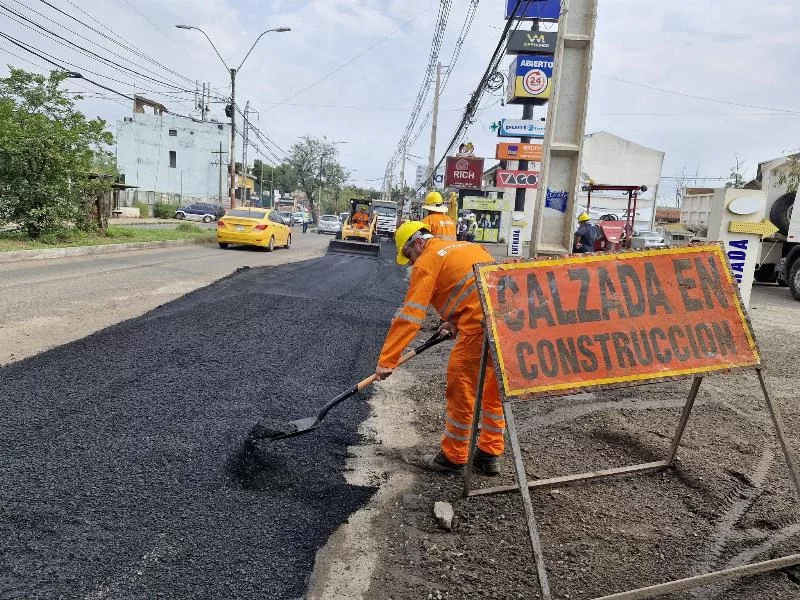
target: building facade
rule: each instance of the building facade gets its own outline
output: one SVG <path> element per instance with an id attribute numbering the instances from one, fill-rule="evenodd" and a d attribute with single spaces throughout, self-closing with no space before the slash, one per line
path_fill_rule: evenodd
<path id="1" fill-rule="evenodd" d="M 196 120 L 191 118 L 169 114 L 164 106 L 136 96 L 133 115 L 117 122 L 117 165 L 126 185 L 137 187 L 133 190 L 127 190 L 121 203 L 130 207 L 134 202 L 151 205 L 160 202 L 184 204 L 199 201 L 225 204 L 228 197 L 228 153 L 230 141 L 230 126 L 222 123 Z"/>

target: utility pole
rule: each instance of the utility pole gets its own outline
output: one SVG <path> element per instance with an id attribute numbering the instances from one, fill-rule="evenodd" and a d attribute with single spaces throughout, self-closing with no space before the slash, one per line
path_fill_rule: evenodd
<path id="1" fill-rule="evenodd" d="M 405 172 L 406 152 L 407 148 L 404 143 L 401 162 L 400 181 L 400 196 L 401 200 L 404 200 L 405 176 Z"/>
<path id="2" fill-rule="evenodd" d="M 428 171 L 429 175 L 428 182 L 428 191 L 435 189 L 434 182 L 435 176 L 434 169 L 435 161 L 436 139 L 438 119 L 441 72 L 442 66 L 440 62 L 437 62 L 437 67 L 435 83 L 435 92 L 433 100 L 432 122 L 431 131 L 431 137 L 428 161 Z"/>
<path id="3" fill-rule="evenodd" d="M 236 69 L 231 68 L 229 69 L 231 80 L 231 109 L 230 113 L 231 123 L 231 134 L 229 158 L 229 174 L 230 180 L 229 184 L 230 204 L 232 209 L 236 207 L 235 190 L 236 177 L 235 172 L 235 143 L 236 133 L 235 116 L 236 112 L 235 95 L 235 85 Z"/>
<path id="4" fill-rule="evenodd" d="M 260 186 L 259 194 L 263 201 L 263 176 L 264 162 L 265 161 L 261 160 L 261 165 L 259 181 L 260 182 Z"/>
<path id="5" fill-rule="evenodd" d="M 243 186 L 240 186 L 240 199 L 243 205 L 245 204 L 245 200 L 247 188 L 247 178 L 248 174 L 247 157 L 249 130 L 249 121 L 248 117 L 249 107 L 249 100 L 248 100 L 245 107 L 242 127 L 243 131 L 242 163 L 241 167 L 243 180 Z"/>
<path id="6" fill-rule="evenodd" d="M 218 160 L 211 164 L 217 164 L 219 167 L 219 184 L 218 197 L 220 204 L 222 204 L 223 184 L 223 164 L 222 155 L 228 153 L 222 150 L 222 142 L 220 141 L 218 151 L 212 151 L 212 154 L 218 154 Z"/>

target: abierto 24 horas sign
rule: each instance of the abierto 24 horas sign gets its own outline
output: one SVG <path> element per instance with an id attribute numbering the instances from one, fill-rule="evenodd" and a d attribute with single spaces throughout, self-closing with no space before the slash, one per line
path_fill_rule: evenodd
<path id="1" fill-rule="evenodd" d="M 567 257 L 558 259 L 476 265 L 475 270 L 489 334 L 489 340 L 504 399 L 509 400 L 568 394 L 606 387 L 618 387 L 760 365 L 759 351 L 721 246 L 714 244 L 671 249 Z"/>

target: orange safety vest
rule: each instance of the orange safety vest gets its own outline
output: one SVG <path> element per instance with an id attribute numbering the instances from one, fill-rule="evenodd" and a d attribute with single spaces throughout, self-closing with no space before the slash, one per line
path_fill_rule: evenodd
<path id="1" fill-rule="evenodd" d="M 393 319 L 377 364 L 385 368 L 395 368 L 402 352 L 414 338 L 424 321 L 428 305 L 432 306 L 443 319 L 452 323 L 465 335 L 473 335 L 482 332 L 483 315 L 477 291 L 473 268 L 476 263 L 493 262 L 493 258 L 482 246 L 468 242 L 447 242 L 434 238 L 429 240 L 423 252 L 413 266 L 409 288 L 403 305 Z"/>
<path id="2" fill-rule="evenodd" d="M 427 226 L 426 228 L 436 237 L 445 241 L 456 241 L 456 225 L 448 215 L 436 213 L 431 213 L 422 220 Z"/>
<path id="3" fill-rule="evenodd" d="M 355 213 L 352 218 L 353 225 L 358 228 L 367 228 L 369 221 L 369 215 L 366 213 L 360 211 Z"/>

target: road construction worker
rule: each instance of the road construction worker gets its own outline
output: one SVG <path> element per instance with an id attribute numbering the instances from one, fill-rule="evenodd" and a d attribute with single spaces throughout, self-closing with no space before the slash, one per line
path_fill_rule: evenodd
<path id="1" fill-rule="evenodd" d="M 428 193 L 422 208 L 427 214 L 422 221 L 431 234 L 440 239 L 447 241 L 456 241 L 456 225 L 447 213 L 448 209 L 439 192 L 433 191 Z"/>
<path id="2" fill-rule="evenodd" d="M 478 226 L 476 216 L 473 212 L 469 216 L 469 220 L 467 228 L 467 241 L 474 242 L 477 232 Z"/>
<path id="3" fill-rule="evenodd" d="M 595 244 L 597 240 L 601 238 L 602 233 L 599 227 L 591 222 L 590 216 L 584 212 L 578 216 L 579 227 L 574 235 L 573 253 L 589 253 L 595 251 Z"/>
<path id="4" fill-rule="evenodd" d="M 414 338 L 425 320 L 427 306 L 432 306 L 443 319 L 438 331 L 458 337 L 450 355 L 447 369 L 445 430 L 439 452 L 421 457 L 420 465 L 432 471 L 462 473 L 467 460 L 484 333 L 482 312 L 473 271 L 473 264 L 493 261 L 492 257 L 482 246 L 468 242 L 446 241 L 434 238 L 424 222 L 410 221 L 402 225 L 395 233 L 398 264 L 413 264 L 409 288 L 403 305 L 393 320 L 382 349 L 376 368 L 376 376 L 380 381 L 391 375 L 403 351 Z M 492 476 L 499 473 L 498 457 L 504 452 L 503 432 L 505 424 L 497 382 L 491 361 L 487 361 L 482 399 L 481 428 L 473 464 L 476 471 Z"/>
<path id="5" fill-rule="evenodd" d="M 360 229 L 366 229 L 369 225 L 369 215 L 367 210 L 363 205 L 359 205 L 356 211 L 353 215 L 351 219 L 354 227 Z"/>

